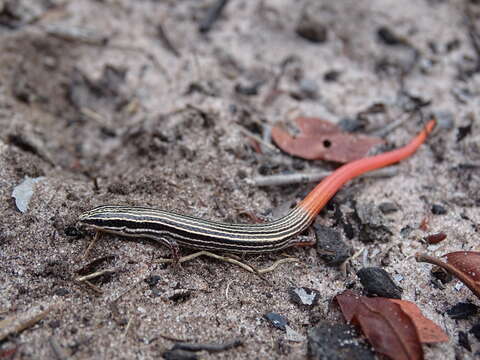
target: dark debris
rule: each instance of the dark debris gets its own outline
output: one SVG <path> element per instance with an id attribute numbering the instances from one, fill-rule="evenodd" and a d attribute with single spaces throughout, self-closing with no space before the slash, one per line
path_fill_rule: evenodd
<path id="1" fill-rule="evenodd" d="M 374 295 L 388 298 L 401 299 L 402 289 L 398 287 L 388 273 L 384 269 L 377 267 L 369 267 L 367 268 L 363 268 L 358 271 L 357 275 L 360 279 L 360 281 L 365 289 L 368 295 L 372 296 Z"/>

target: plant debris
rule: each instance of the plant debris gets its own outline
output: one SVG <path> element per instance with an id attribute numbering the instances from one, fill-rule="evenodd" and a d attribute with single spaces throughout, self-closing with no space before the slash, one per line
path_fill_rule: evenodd
<path id="1" fill-rule="evenodd" d="M 323 160 L 332 161 L 340 163 L 347 163 L 365 157 L 374 147 L 384 143 L 382 139 L 347 133 L 343 132 L 340 127 L 327 121 L 317 118 L 298 117 L 295 121 L 300 131 L 299 135 L 295 137 L 278 127 L 272 128 L 272 137 L 276 144 L 284 151 L 289 154 L 310 160 Z"/>
<path id="2" fill-rule="evenodd" d="M 445 233 L 442 232 L 438 233 L 429 235 L 424 238 L 427 243 L 432 245 L 433 244 L 437 244 L 446 239 L 447 235 Z"/>
<path id="3" fill-rule="evenodd" d="M 470 251 L 459 251 L 446 254 L 442 257 L 446 257 L 447 263 L 438 258 L 419 253 L 417 253 L 415 257 L 417 262 L 426 262 L 440 267 L 456 277 L 461 281 L 480 299 L 480 252 Z"/>
<path id="4" fill-rule="evenodd" d="M 348 290 L 335 297 L 346 320 L 359 326 L 376 351 L 393 359 L 423 359 L 422 339 L 427 342 L 441 342 L 448 341 L 447 335 L 433 322 L 423 317 L 420 310 L 411 302 L 400 300 L 381 298 L 370 298 L 358 295 L 352 291 Z"/>

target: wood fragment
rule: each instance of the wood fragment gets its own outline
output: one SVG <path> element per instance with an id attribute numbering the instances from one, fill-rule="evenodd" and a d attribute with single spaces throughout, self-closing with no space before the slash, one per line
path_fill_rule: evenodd
<path id="1" fill-rule="evenodd" d="M 332 174 L 334 172 L 320 170 L 315 172 L 303 173 L 281 174 L 265 176 L 257 176 L 246 181 L 250 184 L 257 186 L 276 186 L 292 184 L 316 182 Z M 398 167 L 389 167 L 387 168 L 381 169 L 364 174 L 359 177 L 363 178 L 388 177 L 395 176 L 398 172 Z"/>
<path id="2" fill-rule="evenodd" d="M 75 281 L 82 282 L 96 278 L 101 276 L 103 275 L 116 273 L 115 272 L 118 270 L 114 269 L 107 269 L 99 271 L 83 276 L 77 277 L 75 280 Z"/>

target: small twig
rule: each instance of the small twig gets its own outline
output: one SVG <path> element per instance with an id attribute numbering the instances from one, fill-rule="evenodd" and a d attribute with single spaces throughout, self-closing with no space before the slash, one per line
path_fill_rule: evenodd
<path id="1" fill-rule="evenodd" d="M 93 279 L 100 276 L 107 274 L 111 274 L 116 272 L 118 270 L 114 269 L 107 269 L 99 271 L 83 276 L 77 277 L 75 280 L 75 281 L 82 282 Z"/>
<path id="2" fill-rule="evenodd" d="M 128 333 L 131 327 L 134 320 L 134 316 L 132 316 L 129 320 L 125 329 L 124 333 L 124 337 L 127 337 L 128 335 Z"/>
<path id="3" fill-rule="evenodd" d="M 89 273 L 90 272 L 91 272 L 97 267 L 104 262 L 106 262 L 115 259 L 115 255 L 106 255 L 98 258 L 94 259 L 87 263 L 83 265 L 78 269 L 74 271 L 76 273 L 80 275 L 84 275 Z"/>
<path id="4" fill-rule="evenodd" d="M 86 250 L 85 251 L 82 257 L 82 259 L 85 259 L 88 255 L 90 251 L 93 247 L 97 240 L 100 239 L 101 235 L 101 232 L 97 231 L 93 239 L 90 243 Z"/>
<path id="5" fill-rule="evenodd" d="M 199 26 L 199 31 L 203 33 L 205 33 L 209 31 L 213 25 L 213 23 L 217 21 L 226 5 L 228 2 L 228 0 L 217 0 L 215 4 L 209 9 L 206 16 L 201 22 Z"/>
<path id="6" fill-rule="evenodd" d="M 480 289 L 474 280 L 469 277 L 464 273 L 453 266 L 435 257 L 420 253 L 415 254 L 415 258 L 417 262 L 424 262 L 432 264 L 438 266 L 442 268 L 456 277 L 462 282 L 480 299 Z"/>
<path id="7" fill-rule="evenodd" d="M 334 173 L 330 171 L 321 171 L 306 173 L 280 174 L 265 176 L 259 176 L 245 180 L 250 184 L 256 186 L 276 186 L 292 184 L 316 182 Z M 386 168 L 377 170 L 361 175 L 362 178 L 375 177 L 390 177 L 395 176 L 398 172 L 398 167 L 388 167 Z"/>
<path id="8" fill-rule="evenodd" d="M 241 132 L 248 137 L 256 141 L 262 145 L 263 145 L 273 152 L 278 153 L 280 152 L 275 146 L 270 143 L 266 142 L 260 137 L 254 134 L 242 127 L 238 127 L 240 131 Z"/>
<path id="9" fill-rule="evenodd" d="M 223 351 L 243 345 L 243 341 L 239 339 L 237 339 L 221 344 L 212 344 L 190 343 L 177 343 L 173 346 L 172 350 L 178 349 L 196 352 L 199 351 L 218 352 Z"/>
<path id="10" fill-rule="evenodd" d="M 270 266 L 266 268 L 258 270 L 257 272 L 260 274 L 262 274 L 273 271 L 281 264 L 292 262 L 299 262 L 298 258 L 290 257 L 288 258 L 286 258 L 278 260 L 273 264 Z"/>
<path id="11" fill-rule="evenodd" d="M 104 291 L 97 286 L 93 284 L 90 281 L 86 280 L 81 283 L 84 284 L 90 288 L 92 290 L 99 295 L 102 295 Z"/>
<path id="12" fill-rule="evenodd" d="M 134 289 L 145 280 L 144 279 L 142 276 L 142 278 L 138 280 L 128 289 L 119 295 L 118 297 L 111 301 L 111 303 L 115 303 L 119 300 L 124 296 L 130 292 Z"/>

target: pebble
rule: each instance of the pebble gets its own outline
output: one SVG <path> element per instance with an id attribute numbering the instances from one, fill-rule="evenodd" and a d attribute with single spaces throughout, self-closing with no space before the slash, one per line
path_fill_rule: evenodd
<path id="1" fill-rule="evenodd" d="M 456 304 L 446 311 L 450 318 L 457 320 L 462 319 L 467 319 L 471 316 L 475 315 L 478 311 L 478 307 L 475 305 L 471 303 L 465 303 L 461 302 L 457 304 Z"/>
<path id="2" fill-rule="evenodd" d="M 275 327 L 277 328 L 285 331 L 288 324 L 288 320 L 283 316 L 277 313 L 271 312 L 268 313 L 264 315 L 265 320 L 266 319 Z"/>
<path id="3" fill-rule="evenodd" d="M 441 205 L 437 204 L 433 204 L 431 208 L 431 210 L 432 214 L 437 215 L 443 215 L 447 214 L 447 210 Z"/>
<path id="4" fill-rule="evenodd" d="M 473 334 L 479 342 L 480 340 L 480 323 L 478 323 L 472 327 L 469 331 L 469 333 Z"/>
<path id="5" fill-rule="evenodd" d="M 315 225 L 314 228 L 317 240 L 316 246 L 317 252 L 319 257 L 326 261 L 327 265 L 332 266 L 338 266 L 351 256 L 352 248 L 343 241 L 340 232 L 325 226 Z"/>
<path id="6" fill-rule="evenodd" d="M 384 269 L 377 267 L 366 267 L 368 268 L 363 268 L 358 271 L 357 275 L 360 279 L 360 281 L 368 294 L 370 295 L 376 295 L 382 297 L 390 298 L 401 299 L 401 294 L 402 290 L 396 285 L 388 273 Z"/>
<path id="7" fill-rule="evenodd" d="M 398 211 L 398 209 L 397 205 L 391 202 L 383 202 L 385 203 L 381 203 L 379 206 L 380 211 L 384 214 L 389 214 Z"/>

